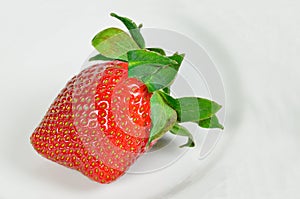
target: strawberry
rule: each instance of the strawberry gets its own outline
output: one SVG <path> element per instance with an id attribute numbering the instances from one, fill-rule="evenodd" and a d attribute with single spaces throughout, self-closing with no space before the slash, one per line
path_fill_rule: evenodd
<path id="1" fill-rule="evenodd" d="M 214 114 L 222 107 L 216 103 L 203 98 L 189 97 L 176 99 L 169 95 L 169 89 L 177 73 L 184 56 L 176 53 L 171 56 L 166 56 L 163 50 L 158 48 L 145 48 L 145 43 L 140 31 L 141 26 L 137 26 L 130 19 L 113 14 L 112 16 L 122 21 L 128 29 L 131 36 L 117 28 L 109 28 L 97 34 L 92 41 L 93 46 L 98 50 L 99 54 L 89 60 L 105 60 L 106 62 L 99 64 L 93 64 L 71 79 L 53 102 L 43 119 L 31 136 L 30 140 L 35 150 L 45 158 L 72 169 L 78 170 L 91 179 L 100 183 L 110 183 L 124 174 L 137 158 L 151 148 L 156 141 L 169 131 L 174 134 L 188 137 L 188 142 L 182 146 L 194 147 L 193 136 L 179 123 L 184 122 L 193 122 L 204 128 L 223 128 Z"/>
<path id="2" fill-rule="evenodd" d="M 150 101 L 151 95 L 144 84 L 137 79 L 132 78 L 128 78 L 127 70 L 128 64 L 120 61 L 116 61 L 103 64 L 94 65 L 84 70 L 78 75 L 72 78 L 58 96 L 50 108 L 40 125 L 31 136 L 31 142 L 36 150 L 46 158 L 73 169 L 81 171 L 93 180 L 103 183 L 108 183 L 115 179 L 124 173 L 128 167 L 140 154 L 144 152 L 149 137 L 151 121 L 150 116 Z"/>

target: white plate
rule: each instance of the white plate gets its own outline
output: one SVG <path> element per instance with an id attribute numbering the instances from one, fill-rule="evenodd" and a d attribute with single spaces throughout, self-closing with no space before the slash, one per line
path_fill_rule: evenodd
<path id="1" fill-rule="evenodd" d="M 127 174 L 114 183 L 107 185 L 101 185 L 91 181 L 80 173 L 63 167 L 47 160 L 38 155 L 31 146 L 29 140 L 30 135 L 47 109 L 40 104 L 40 97 L 49 103 L 52 101 L 42 97 L 43 93 L 38 94 L 33 90 L 27 89 L 24 93 L 16 94 L 10 92 L 17 106 L 22 109 L 13 108 L 13 103 L 4 108 L 12 120 L 6 120 L 5 129 L 1 131 L 1 136 L 8 139 L 1 141 L 1 177 L 0 181 L 1 189 L 0 196 L 6 196 L 3 198 L 18 198 L 25 196 L 32 199 L 39 198 L 63 198 L 68 199 L 97 198 L 119 198 L 126 195 L 126 198 L 155 198 L 169 196 L 184 188 L 189 183 L 193 181 L 207 169 L 202 160 L 211 152 L 221 135 L 221 130 L 203 130 L 192 124 L 185 124 L 193 134 L 196 140 L 197 147 L 190 149 L 177 147 L 185 142 L 185 138 L 167 135 L 149 152 L 140 158 L 130 169 Z M 210 98 L 221 104 L 225 105 L 222 81 L 212 61 L 203 48 L 181 34 L 169 30 L 153 29 L 144 29 L 143 31 L 149 47 L 161 47 L 170 52 L 185 52 L 186 56 L 179 74 L 171 89 L 174 96 L 200 96 Z M 52 89 L 51 82 L 40 81 L 41 86 L 45 92 Z M 220 121 L 224 121 L 224 114 L 225 106 L 219 115 Z M 22 83 L 17 81 L 13 84 L 17 88 L 22 88 Z M 33 72 L 28 78 L 36 76 Z M 0 119 L 5 122 L 5 117 Z M 157 40 L 159 34 L 160 40 Z"/>

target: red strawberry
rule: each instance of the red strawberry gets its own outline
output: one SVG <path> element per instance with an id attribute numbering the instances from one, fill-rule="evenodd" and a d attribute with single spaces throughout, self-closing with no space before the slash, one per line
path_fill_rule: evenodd
<path id="1" fill-rule="evenodd" d="M 129 29 L 133 39 L 118 29 L 112 28 L 100 32 L 93 40 L 93 44 L 100 54 L 90 60 L 100 59 L 113 60 L 102 64 L 96 64 L 87 68 L 71 79 L 52 104 L 39 126 L 35 130 L 31 137 L 31 142 L 36 151 L 46 158 L 65 166 L 79 171 L 93 180 L 102 183 L 110 183 L 125 173 L 138 157 L 145 152 L 161 137 L 168 131 L 174 134 L 188 136 L 189 142 L 183 146 L 195 146 L 190 133 L 177 123 L 190 121 L 198 123 L 202 127 L 209 128 L 222 127 L 214 114 L 219 110 L 220 106 L 209 100 L 195 97 L 175 99 L 168 94 L 169 86 L 175 77 L 182 60 L 184 56 L 176 54 L 167 58 L 161 49 L 144 49 L 144 41 L 139 31 L 132 31 L 132 27 L 139 28 L 130 20 L 113 14 L 113 16 L 121 20 Z M 114 52 L 118 51 L 119 55 Z"/>
<path id="2" fill-rule="evenodd" d="M 39 126 L 31 136 L 31 141 L 35 149 L 43 156 L 58 163 L 80 171 L 92 179 L 99 182 L 104 183 L 110 182 L 123 174 L 139 155 L 145 151 L 145 147 L 149 139 L 151 121 L 150 116 L 150 99 L 151 95 L 144 84 L 138 80 L 133 78 L 128 78 L 127 71 L 127 63 L 115 61 L 89 67 L 73 78 L 61 92 L 51 106 L 48 112 Z"/>

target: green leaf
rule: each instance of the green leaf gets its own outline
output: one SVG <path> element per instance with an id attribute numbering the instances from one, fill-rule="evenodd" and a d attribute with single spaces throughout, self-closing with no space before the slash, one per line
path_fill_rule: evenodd
<path id="1" fill-rule="evenodd" d="M 173 128 L 169 131 L 173 134 L 176 135 L 184 136 L 188 137 L 188 140 L 186 144 L 179 146 L 182 147 L 194 147 L 195 145 L 195 143 L 192 135 L 186 128 L 182 126 L 177 123 L 172 127 Z"/>
<path id="2" fill-rule="evenodd" d="M 202 120 L 199 121 L 198 124 L 200 127 L 207 128 L 217 128 L 224 129 L 223 125 L 220 124 L 218 119 L 216 115 L 213 115 L 212 117 Z"/>
<path id="3" fill-rule="evenodd" d="M 221 107 L 219 104 L 210 100 L 202 98 L 190 97 L 185 97 L 177 99 L 179 103 L 179 107 L 178 111 L 180 116 L 179 118 L 180 122 L 194 121 L 198 121 L 210 117 L 218 111 Z"/>
<path id="4" fill-rule="evenodd" d="M 142 25 L 137 26 L 131 19 L 124 17 L 122 17 L 114 13 L 111 13 L 111 17 L 112 16 L 120 20 L 126 26 L 130 33 L 132 37 L 139 47 L 143 49 L 144 47 L 145 49 L 145 42 L 143 37 L 140 32 L 140 27 L 141 29 Z"/>
<path id="5" fill-rule="evenodd" d="M 170 93 L 170 87 L 166 87 L 162 89 L 162 91 L 169 95 Z"/>
<path id="6" fill-rule="evenodd" d="M 116 59 L 127 60 L 127 52 L 132 50 L 136 50 L 140 48 L 137 45 L 129 35 L 125 32 L 117 28 L 109 28 L 99 32 L 94 38 L 93 37 L 92 44 L 100 54 L 104 56 L 109 58 Z"/>
<path id="7" fill-rule="evenodd" d="M 148 50 L 154 52 L 156 52 L 162 55 L 166 55 L 165 51 L 163 49 L 159 48 L 145 48 Z"/>
<path id="8" fill-rule="evenodd" d="M 207 99 L 195 97 L 185 97 L 176 99 L 165 93 L 161 92 L 160 93 L 166 102 L 169 106 L 176 110 L 178 116 L 177 119 L 180 122 L 198 122 L 198 121 L 212 117 L 218 110 L 220 110 L 221 106 L 215 102 Z"/>
<path id="9" fill-rule="evenodd" d="M 128 76 L 140 79 L 148 88 L 149 92 L 153 92 L 157 90 L 162 89 L 171 85 L 177 74 L 179 67 L 179 65 L 176 61 L 169 58 L 158 53 L 145 50 L 134 50 L 127 53 L 129 67 L 128 65 Z"/>
<path id="10" fill-rule="evenodd" d="M 129 52 L 128 53 L 128 61 L 130 61 L 131 68 L 142 65 L 147 65 L 151 64 L 159 66 L 165 66 L 167 65 L 173 68 L 177 68 L 178 63 L 174 60 L 162 55 L 158 53 L 143 49 L 139 49 L 141 50 L 133 50 Z"/>
<path id="11" fill-rule="evenodd" d="M 151 129 L 150 133 L 149 142 L 147 143 L 151 143 L 154 140 L 158 139 L 161 137 L 174 126 L 175 123 L 177 118 L 175 110 L 174 110 L 166 104 L 160 95 L 156 92 L 154 92 L 150 100 L 151 106 Z"/>
<path id="12" fill-rule="evenodd" d="M 106 57 L 100 54 L 99 54 L 95 56 L 90 58 L 89 61 L 96 61 L 100 60 L 105 61 L 109 61 L 114 60 L 114 59 Z"/>
<path id="13" fill-rule="evenodd" d="M 184 54 L 180 54 L 177 53 L 173 54 L 174 55 L 167 57 L 177 62 L 179 64 L 177 66 L 179 67 L 181 64 L 183 60 L 185 55 Z"/>

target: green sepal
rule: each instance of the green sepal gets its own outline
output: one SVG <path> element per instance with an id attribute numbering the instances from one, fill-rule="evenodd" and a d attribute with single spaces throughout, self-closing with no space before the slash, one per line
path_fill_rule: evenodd
<path id="1" fill-rule="evenodd" d="M 114 60 L 114 59 L 107 57 L 104 56 L 100 54 L 97 54 L 97 55 L 90 58 L 89 61 L 97 61 L 101 60 L 102 61 L 110 61 Z"/>
<path id="2" fill-rule="evenodd" d="M 188 140 L 186 144 L 180 146 L 180 148 L 185 147 L 194 147 L 195 145 L 195 143 L 192 135 L 186 128 L 182 126 L 177 123 L 172 127 L 173 128 L 169 131 L 173 134 L 176 135 L 184 136 L 188 137 Z"/>
<path id="3" fill-rule="evenodd" d="M 141 49 L 143 50 L 135 50 L 127 52 L 128 62 L 128 76 L 131 77 L 140 79 L 147 87 L 149 92 L 153 92 L 157 90 L 162 89 L 171 85 L 175 78 L 179 69 L 180 65 L 177 61 L 170 58 L 162 55 L 158 53 L 147 50 Z"/>
<path id="4" fill-rule="evenodd" d="M 207 99 L 196 97 L 188 97 L 178 98 L 176 99 L 167 94 L 163 92 L 159 92 L 169 106 L 173 108 L 177 113 L 177 118 L 178 122 L 197 122 L 211 117 L 219 110 L 220 110 L 221 106 L 215 102 Z"/>
<path id="5" fill-rule="evenodd" d="M 212 117 L 202 120 L 199 121 L 198 124 L 200 127 L 207 128 L 215 128 L 224 129 L 223 125 L 219 123 L 219 121 L 216 115 L 213 115 Z"/>
<path id="6" fill-rule="evenodd" d="M 145 42 L 143 37 L 140 32 L 140 28 L 142 27 L 141 23 L 138 27 L 131 19 L 124 17 L 122 17 L 114 13 L 111 13 L 111 17 L 112 16 L 118 19 L 126 26 L 130 33 L 133 39 L 141 49 L 145 48 Z"/>
<path id="7" fill-rule="evenodd" d="M 144 49 L 141 49 L 137 50 L 133 50 L 128 52 L 128 61 L 130 65 L 131 69 L 132 68 L 143 65 L 147 65 L 164 66 L 169 66 L 175 69 L 176 68 L 177 68 L 178 63 L 174 60 L 160 54 L 156 52 L 151 51 Z"/>
<path id="8" fill-rule="evenodd" d="M 109 28 L 100 32 L 93 38 L 92 43 L 92 44 L 100 54 L 106 57 L 113 59 L 117 59 L 127 61 L 127 52 L 132 50 L 136 50 L 140 48 L 139 47 L 135 42 L 127 33 L 120 29 L 116 28 Z"/>
<path id="9" fill-rule="evenodd" d="M 177 66 L 178 66 L 177 70 L 178 70 L 180 65 L 181 65 L 184 58 L 185 54 L 178 54 L 177 52 L 175 53 L 171 56 L 167 57 L 177 62 L 178 63 Z"/>
<path id="10" fill-rule="evenodd" d="M 165 51 L 163 49 L 159 48 L 145 48 L 148 50 L 154 52 L 156 52 L 162 55 L 166 55 Z"/>
<path id="11" fill-rule="evenodd" d="M 162 89 L 163 92 L 169 95 L 171 90 L 170 91 L 170 87 L 166 87 Z"/>
<path id="12" fill-rule="evenodd" d="M 163 99 L 158 92 L 154 92 L 150 100 L 151 108 L 151 127 L 148 145 L 154 140 L 156 140 L 160 138 L 161 137 L 173 127 L 177 120 L 177 115 L 175 110 L 174 110 L 165 103 Z"/>

